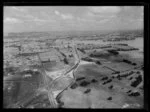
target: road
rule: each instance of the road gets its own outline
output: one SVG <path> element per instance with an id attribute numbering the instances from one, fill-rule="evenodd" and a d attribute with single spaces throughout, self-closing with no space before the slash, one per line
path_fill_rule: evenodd
<path id="1" fill-rule="evenodd" d="M 43 76 L 44 84 L 47 88 L 48 90 L 48 96 L 50 104 L 52 108 L 57 108 L 57 104 L 55 98 L 54 99 L 53 94 L 51 88 L 48 86 L 46 86 L 50 84 L 48 84 L 48 80 L 47 75 L 45 70 L 43 70 L 43 75 L 42 73 Z M 43 64 L 39 55 L 38 54 L 39 61 L 40 59 L 41 64 L 43 67 L 44 68 Z"/>
<path id="2" fill-rule="evenodd" d="M 40 61 L 42 66 L 44 70 L 43 69 L 42 76 L 44 81 L 44 85 L 46 86 L 44 86 L 47 90 L 47 92 L 50 104 L 50 108 L 57 108 L 58 106 L 56 99 L 58 95 L 59 96 L 65 89 L 66 91 L 66 88 L 70 87 L 71 84 L 75 82 L 76 78 L 74 75 L 74 72 L 77 68 L 80 62 L 80 58 L 76 47 L 73 43 L 72 46 L 72 47 L 75 60 L 75 64 L 70 68 L 63 73 L 62 74 L 62 75 L 53 80 L 49 85 L 49 82 L 47 72 L 45 70 L 42 62 L 40 57 L 38 53 L 37 52 L 39 60 Z M 54 95 L 54 92 L 56 93 L 56 91 L 54 91 L 52 89 L 52 87 L 55 83 L 57 81 L 65 77 L 66 78 L 71 78 L 74 80 L 69 84 L 67 84 L 69 85 L 62 90 L 58 91 L 57 92 L 57 94 Z M 24 105 L 25 105 L 31 100 L 34 98 L 35 94 L 33 95 L 30 96 L 30 97 L 22 100 L 13 105 L 13 107 L 24 107 Z M 10 80 L 11 82 L 11 78 L 10 77 L 8 78 L 4 78 L 4 80 L 8 81 Z M 72 75 L 72 77 L 69 76 Z"/>
<path id="3" fill-rule="evenodd" d="M 58 94 L 54 96 L 52 89 L 52 86 L 56 81 L 61 79 L 65 77 L 69 77 L 67 76 L 71 74 L 68 73 L 72 72 L 71 73 L 73 76 L 75 81 L 75 79 L 74 72 L 77 68 L 80 62 L 79 54 L 78 53 L 77 49 L 73 43 L 72 49 L 73 47 L 73 52 L 75 59 L 75 65 L 73 66 L 63 74 L 59 77 L 52 81 L 51 84 L 48 84 L 47 79 L 46 81 L 47 78 L 45 77 L 49 76 L 45 74 L 47 73 L 44 71 L 44 75 L 43 73 L 45 85 L 47 85 L 48 91 L 48 95 L 50 103 L 52 108 L 57 108 L 58 105 L 57 104 L 56 97 L 69 87 L 74 81 L 65 88 L 58 93 L 56 93 Z M 40 60 L 40 57 L 39 58 Z"/>

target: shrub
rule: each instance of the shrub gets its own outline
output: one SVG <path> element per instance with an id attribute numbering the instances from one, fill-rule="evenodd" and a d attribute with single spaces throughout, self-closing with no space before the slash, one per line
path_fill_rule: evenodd
<path id="1" fill-rule="evenodd" d="M 91 90 L 92 89 L 88 89 L 83 93 L 89 93 Z"/>
<path id="2" fill-rule="evenodd" d="M 138 77 L 137 76 L 135 81 L 131 83 L 131 86 L 136 87 L 140 84 L 142 80 L 142 76 L 140 74 Z"/>
<path id="3" fill-rule="evenodd" d="M 82 59 L 82 60 L 92 62 L 93 60 L 87 57 L 83 58 Z"/>
<path id="4" fill-rule="evenodd" d="M 100 80 L 107 80 L 108 79 L 107 75 L 106 77 L 104 77 Z"/>
<path id="5" fill-rule="evenodd" d="M 91 82 L 94 83 L 99 82 L 95 79 L 92 79 Z"/>
<path id="6" fill-rule="evenodd" d="M 132 91 L 130 90 L 128 91 L 126 92 L 129 93 Z"/>
<path id="7" fill-rule="evenodd" d="M 111 89 L 113 88 L 113 85 L 112 85 L 107 88 Z"/>
<path id="8" fill-rule="evenodd" d="M 85 79 L 85 77 L 80 77 L 75 80 L 78 81 Z"/>
<path id="9" fill-rule="evenodd" d="M 109 83 L 113 80 L 111 79 L 110 79 L 105 82 L 108 83 Z"/>
<path id="10" fill-rule="evenodd" d="M 64 105 L 64 102 L 60 102 L 58 105 L 59 109 L 60 108 Z"/>
<path id="11" fill-rule="evenodd" d="M 128 95 L 129 96 L 139 96 L 141 94 L 138 92 L 133 92 Z"/>
<path id="12" fill-rule="evenodd" d="M 73 89 L 77 88 L 78 84 L 77 86 L 77 83 L 74 83 L 73 86 L 72 84 L 70 88 Z"/>
<path id="13" fill-rule="evenodd" d="M 134 77 L 130 77 L 129 80 L 132 80 L 133 78 Z"/>
<path id="14" fill-rule="evenodd" d="M 65 64 L 69 64 L 68 60 L 65 58 L 64 57 L 64 62 Z"/>
<path id="15" fill-rule="evenodd" d="M 107 100 L 112 100 L 112 97 L 108 97 Z"/>
<path id="16" fill-rule="evenodd" d="M 113 79 L 116 77 L 114 76 L 110 77 Z"/>
<path id="17" fill-rule="evenodd" d="M 101 65 L 101 62 L 100 61 L 96 61 L 96 64 Z"/>
<path id="18" fill-rule="evenodd" d="M 89 85 L 90 83 L 91 82 L 84 81 L 80 83 L 80 86 L 84 86 L 82 87 Z"/>
<path id="19" fill-rule="evenodd" d="M 140 71 L 137 71 L 137 74 L 140 74 Z"/>
<path id="20" fill-rule="evenodd" d="M 119 53 L 119 52 L 115 50 L 108 50 L 108 52 L 113 53 L 111 54 L 118 55 Z"/>
<path id="21" fill-rule="evenodd" d="M 132 63 L 132 65 L 136 66 L 137 64 L 136 63 Z"/>
<path id="22" fill-rule="evenodd" d="M 130 64 L 132 64 L 132 62 L 128 60 L 124 59 L 123 58 L 123 62 Z"/>

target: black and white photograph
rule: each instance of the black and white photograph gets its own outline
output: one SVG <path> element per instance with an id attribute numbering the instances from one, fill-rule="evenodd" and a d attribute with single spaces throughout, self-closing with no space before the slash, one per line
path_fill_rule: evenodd
<path id="1" fill-rule="evenodd" d="M 12 108 L 23 109 L 27 108 L 32 109 L 57 109 L 61 108 L 78 109 L 138 109 L 144 109 L 144 33 L 144 6 L 66 6 L 17 6 L 3 6 L 3 108 L 10 109 Z"/>

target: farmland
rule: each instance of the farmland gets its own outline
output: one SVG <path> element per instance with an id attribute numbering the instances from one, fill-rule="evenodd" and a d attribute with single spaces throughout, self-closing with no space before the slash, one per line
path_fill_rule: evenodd
<path id="1" fill-rule="evenodd" d="M 126 32 L 120 32 L 120 36 L 118 36 L 118 32 L 116 33 L 113 32 L 104 34 L 94 33 L 97 36 L 93 36 L 93 33 L 88 33 L 85 32 L 81 34 L 59 33 L 33 33 L 29 33 L 11 34 L 4 38 L 4 45 L 3 74 L 4 80 L 3 78 L 4 108 L 52 108 L 55 106 L 58 108 L 142 108 L 144 104 L 143 101 L 143 87 L 144 83 L 143 80 L 144 74 L 143 67 L 144 69 L 144 64 L 143 60 L 144 56 L 142 47 L 143 45 L 142 40 L 139 46 L 135 44 L 131 44 L 139 38 L 137 32 L 132 31 L 132 33 Z M 140 38 L 141 40 L 144 38 Z"/>

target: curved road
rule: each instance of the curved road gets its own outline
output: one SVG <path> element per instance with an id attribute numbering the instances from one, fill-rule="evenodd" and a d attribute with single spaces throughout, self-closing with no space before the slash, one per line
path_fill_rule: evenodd
<path id="1" fill-rule="evenodd" d="M 42 74 L 44 82 L 44 84 L 48 91 L 48 96 L 50 104 L 50 107 L 53 108 L 57 108 L 58 106 L 56 99 L 58 95 L 59 96 L 65 89 L 66 91 L 66 88 L 71 87 L 69 86 L 73 84 L 76 79 L 74 75 L 74 72 L 77 68 L 80 62 L 79 54 L 78 53 L 77 49 L 73 43 L 72 45 L 73 52 L 75 59 L 75 65 L 74 65 L 63 73 L 60 77 L 58 77 L 55 79 L 49 84 L 48 78 L 46 77 L 49 77 L 46 72 L 45 69 L 43 70 Z M 62 90 L 59 90 L 61 91 L 57 93 L 55 97 L 52 89 L 52 85 L 58 80 L 63 78 L 65 77 L 73 78 L 75 80 L 73 81 L 66 87 Z M 31 97 L 26 99 L 27 100 L 22 100 L 12 106 L 15 107 L 19 107 L 23 105 L 29 101 L 31 98 L 32 100 L 35 95 L 32 96 L 31 94 Z M 44 67 L 43 65 L 40 57 L 38 53 L 38 57 L 40 61 L 42 66 Z M 7 79 L 4 78 L 4 80 L 11 81 L 11 77 L 10 79 L 5 78 Z M 69 75 L 72 75 L 72 77 L 69 77 Z M 56 92 L 55 90 L 54 92 Z"/>
<path id="2" fill-rule="evenodd" d="M 63 74 L 62 75 L 51 82 L 50 87 L 49 85 L 47 79 L 46 81 L 47 77 L 46 79 L 46 73 L 44 70 L 45 73 L 43 74 L 44 78 L 45 85 L 47 86 L 48 90 L 48 95 L 50 103 L 52 108 L 57 108 L 58 104 L 57 106 L 57 102 L 55 98 L 56 98 L 57 98 L 57 96 L 63 92 L 65 89 L 66 91 L 66 88 L 67 88 L 73 83 L 70 84 L 65 88 L 60 92 L 56 95 L 56 97 L 55 97 L 54 96 L 52 91 L 52 87 L 53 83 L 60 79 L 65 78 L 63 77 L 68 77 L 68 76 L 71 71 L 74 78 L 75 80 L 74 72 L 77 68 L 80 62 L 79 54 L 78 53 L 77 49 L 73 43 L 73 51 L 75 59 L 75 65 L 73 66 Z M 40 57 L 39 58 L 40 60 Z"/>

